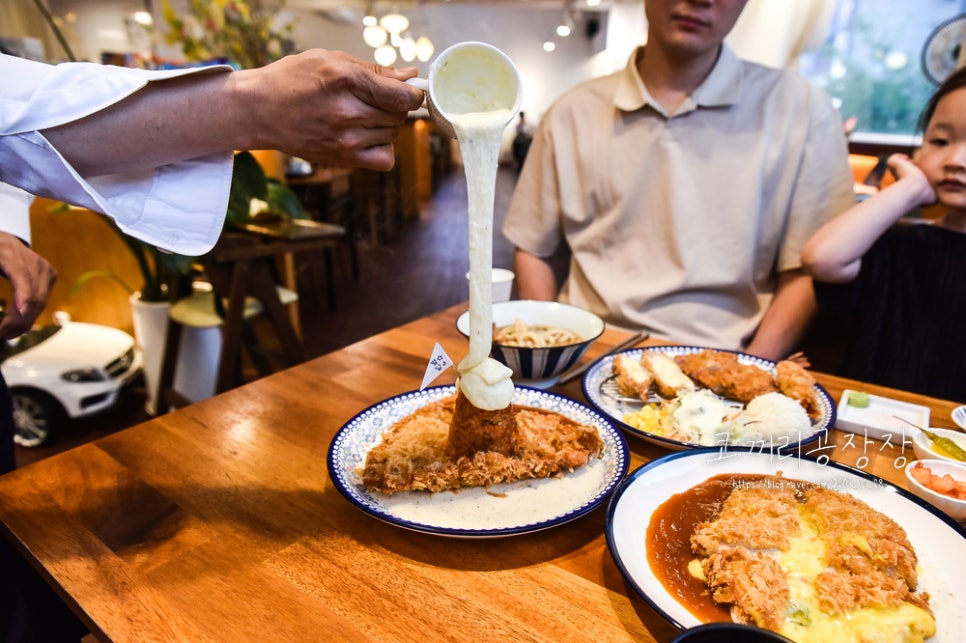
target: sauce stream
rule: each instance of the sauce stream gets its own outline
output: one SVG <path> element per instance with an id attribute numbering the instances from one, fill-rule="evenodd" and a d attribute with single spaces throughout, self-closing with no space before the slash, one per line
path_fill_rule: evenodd
<path id="1" fill-rule="evenodd" d="M 506 408 L 513 397 L 512 371 L 489 356 L 491 350 L 493 325 L 491 273 L 492 263 L 493 212 L 499 151 L 503 132 L 511 114 L 506 108 L 492 111 L 450 115 L 463 158 L 467 184 L 469 219 L 469 352 L 457 367 L 461 376 L 460 387 L 467 399 L 477 408 L 491 410 Z"/>

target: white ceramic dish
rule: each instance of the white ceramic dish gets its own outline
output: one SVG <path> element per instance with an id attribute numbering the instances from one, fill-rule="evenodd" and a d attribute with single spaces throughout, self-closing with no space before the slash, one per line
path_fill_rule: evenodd
<path id="1" fill-rule="evenodd" d="M 890 440 L 895 444 L 904 439 L 908 439 L 917 431 L 912 425 L 919 427 L 929 427 L 930 411 L 928 407 L 904 402 L 881 396 L 869 395 L 869 405 L 865 407 L 857 407 L 848 403 L 848 395 L 857 391 L 844 390 L 839 402 L 835 428 L 842 431 L 849 432 L 869 438 L 881 440 Z"/>
<path id="2" fill-rule="evenodd" d="M 917 430 L 912 437 L 913 446 L 916 457 L 921 460 L 933 459 L 953 461 L 957 460 L 935 451 L 931 448 L 932 442 L 923 432 Z M 936 428 L 932 428 L 928 430 L 934 435 L 952 440 L 961 448 L 966 450 L 966 433 L 953 430 Z"/>
<path id="3" fill-rule="evenodd" d="M 951 416 L 954 422 L 961 428 L 966 429 L 966 404 L 961 406 L 957 407 L 952 411 Z"/>
<path id="4" fill-rule="evenodd" d="M 911 491 L 957 521 L 966 521 L 966 500 L 961 500 L 935 491 L 922 484 L 911 475 L 911 470 L 918 465 L 927 467 L 935 475 L 941 477 L 947 474 L 959 482 L 966 482 L 966 463 L 935 459 L 922 459 L 910 463 L 905 470 L 908 484 Z"/>
<path id="5" fill-rule="evenodd" d="M 930 605 L 936 617 L 938 632 L 931 642 L 966 641 L 966 613 L 961 609 L 966 602 L 966 577 L 957 561 L 966 560 L 966 529 L 925 501 L 879 478 L 834 462 L 822 465 L 812 460 L 795 457 L 778 457 L 773 454 L 721 451 L 714 448 L 674 453 L 649 463 L 633 471 L 614 492 L 608 504 L 605 526 L 608 547 L 620 571 L 639 595 L 665 618 L 680 629 L 699 625 L 700 621 L 665 588 L 652 571 L 647 559 L 646 530 L 653 514 L 672 495 L 681 493 L 718 474 L 775 474 L 781 470 L 785 477 L 825 485 L 851 494 L 899 523 L 904 529 L 919 558 L 921 588 L 930 593 Z"/>
<path id="6" fill-rule="evenodd" d="M 554 385 L 561 374 L 577 363 L 586 350 L 604 332 L 605 324 L 601 318 L 588 310 L 559 302 L 528 300 L 514 300 L 494 303 L 492 307 L 494 326 L 498 328 L 510 325 L 518 319 L 527 324 L 553 326 L 570 331 L 580 337 L 582 341 L 569 345 L 534 348 L 528 347 L 517 347 L 493 344 L 491 352 L 492 357 L 510 368 L 513 372 L 514 383 L 529 387 L 544 389 Z M 456 324 L 457 330 L 468 339 L 470 332 L 469 311 L 459 315 Z"/>
<path id="7" fill-rule="evenodd" d="M 623 421 L 625 414 L 638 411 L 642 408 L 644 402 L 622 396 L 617 389 L 613 373 L 613 362 L 617 354 L 625 354 L 639 361 L 645 351 L 663 352 L 671 356 L 700 352 L 707 349 L 695 346 L 661 345 L 622 351 L 606 356 L 590 367 L 584 375 L 582 382 L 583 393 L 590 403 L 624 431 L 657 445 L 674 450 L 703 448 L 699 445 L 669 438 L 639 429 Z M 820 409 L 819 415 L 813 422 L 810 432 L 794 442 L 790 441 L 772 445 L 757 443 L 747 446 L 764 450 L 789 450 L 816 440 L 834 424 L 836 415 L 833 399 L 824 388 L 817 384 L 815 388 Z M 737 353 L 739 361 L 746 364 L 753 364 L 774 374 L 775 363 L 752 355 Z"/>
<path id="8" fill-rule="evenodd" d="M 533 348 L 493 344 L 491 354 L 495 360 L 507 365 L 513 372 L 514 383 L 533 388 L 548 388 L 554 385 L 562 373 L 575 364 L 604 331 L 604 320 L 588 310 L 554 301 L 540 301 L 520 299 L 493 303 L 493 325 L 498 328 L 508 326 L 518 319 L 527 324 L 537 324 L 562 328 L 576 334 L 582 340 L 574 344 Z M 468 310 L 456 319 L 456 329 L 466 337 L 470 337 L 470 314 Z"/>
<path id="9" fill-rule="evenodd" d="M 421 407 L 455 393 L 455 386 L 444 386 L 409 392 L 383 401 L 361 412 L 338 431 L 330 446 L 328 457 L 329 476 L 338 490 L 356 507 L 378 519 L 410 530 L 445 536 L 468 538 L 492 538 L 539 531 L 571 521 L 602 505 L 630 467 L 628 449 L 622 434 L 592 409 L 565 397 L 539 390 L 517 387 L 513 403 L 555 411 L 584 424 L 595 426 L 604 441 L 604 449 L 600 458 L 573 472 L 558 478 L 519 481 L 482 488 L 463 489 L 459 493 L 445 492 L 438 493 L 408 492 L 389 495 L 370 491 L 363 486 L 360 475 L 368 451 L 380 441 L 381 435 L 397 421 Z"/>

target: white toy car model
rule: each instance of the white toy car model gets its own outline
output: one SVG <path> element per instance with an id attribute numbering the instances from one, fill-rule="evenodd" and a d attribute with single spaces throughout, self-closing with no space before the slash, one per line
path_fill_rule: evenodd
<path id="1" fill-rule="evenodd" d="M 16 428 L 15 441 L 22 446 L 38 446 L 67 419 L 89 415 L 106 409 L 115 404 L 121 389 L 137 375 L 142 365 L 141 355 L 132 337 L 123 331 L 107 326 L 72 321 L 60 326 L 52 325 L 34 329 L 14 340 L 0 343 L 0 369 L 12 395 Z"/>

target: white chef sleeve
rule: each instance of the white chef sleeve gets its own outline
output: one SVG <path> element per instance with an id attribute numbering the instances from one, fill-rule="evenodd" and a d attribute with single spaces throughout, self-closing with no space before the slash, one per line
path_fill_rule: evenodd
<path id="1" fill-rule="evenodd" d="M 123 231 L 150 244 L 182 254 L 195 256 L 206 253 L 217 240 L 222 230 L 231 182 L 233 151 L 227 151 L 158 167 L 153 170 L 89 177 L 81 177 L 39 131 L 85 117 L 126 98 L 150 82 L 193 73 L 223 73 L 231 70 L 226 66 L 197 68 L 185 70 L 151 71 L 83 63 L 49 65 L 0 54 L 0 76 L 4 79 L 0 92 L 0 180 L 17 186 L 29 192 L 82 206 L 111 216 Z"/>

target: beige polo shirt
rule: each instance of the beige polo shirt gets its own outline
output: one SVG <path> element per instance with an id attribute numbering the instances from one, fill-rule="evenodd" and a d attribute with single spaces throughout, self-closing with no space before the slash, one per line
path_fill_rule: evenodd
<path id="1" fill-rule="evenodd" d="M 673 115 L 667 115 L 649 95 L 636 70 L 637 49 L 624 71 L 582 83 L 562 96 L 545 115 L 512 198 L 503 233 L 519 248 L 548 259 L 565 244 L 571 249 L 569 274 L 558 298 L 592 310 L 614 325 L 647 329 L 654 335 L 685 343 L 739 349 L 749 342 L 774 294 L 776 271 L 799 267 L 801 247 L 821 224 L 854 203 L 846 143 L 839 117 L 827 96 L 800 76 L 742 61 L 725 45 L 710 76 Z"/>

